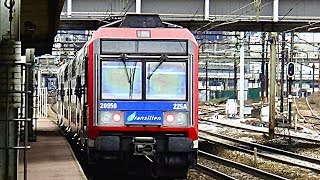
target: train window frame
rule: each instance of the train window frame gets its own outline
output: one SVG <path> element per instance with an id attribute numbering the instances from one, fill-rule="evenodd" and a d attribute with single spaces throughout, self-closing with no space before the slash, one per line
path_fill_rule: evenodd
<path id="1" fill-rule="evenodd" d="M 159 54 L 178 55 L 188 55 L 189 50 L 188 43 L 188 39 L 106 39 L 102 38 L 101 40 L 100 38 L 100 54 L 103 55 L 108 55 L 119 54 L 119 52 L 127 54 L 146 54 L 150 55 L 155 54 Z M 181 46 L 184 51 L 182 52 L 172 51 L 174 52 L 166 51 L 162 51 L 164 52 L 158 51 L 160 52 L 154 52 L 154 50 L 150 51 L 151 52 L 145 51 L 139 51 L 140 44 L 143 44 L 140 42 L 163 43 L 172 43 L 177 42 Z M 135 42 L 135 48 L 131 48 L 136 50 L 134 51 L 122 51 L 123 49 L 120 50 L 118 49 L 114 51 L 104 51 L 103 46 L 104 48 L 103 43 L 105 43 L 106 42 Z M 149 50 L 151 46 L 152 48 L 152 45 L 147 45 Z M 166 47 L 166 45 L 161 45 L 161 47 Z M 168 47 L 167 49 L 173 49 L 169 47 Z M 184 48 L 183 46 L 184 44 Z"/>

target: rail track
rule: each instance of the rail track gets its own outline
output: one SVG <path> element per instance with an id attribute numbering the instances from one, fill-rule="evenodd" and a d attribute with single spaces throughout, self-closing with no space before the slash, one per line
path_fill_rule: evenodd
<path id="1" fill-rule="evenodd" d="M 312 115 L 313 116 L 318 119 L 320 120 L 320 117 L 315 113 L 311 107 L 307 96 L 306 98 L 306 102 L 309 109 L 311 111 Z"/>
<path id="2" fill-rule="evenodd" d="M 268 134 L 268 131 L 266 130 L 260 130 L 249 128 L 242 127 L 226 123 L 223 123 L 219 121 L 206 119 L 204 118 L 199 118 L 199 119 L 200 122 L 204 122 L 213 124 L 217 124 L 222 126 L 229 127 L 237 129 L 239 129 L 253 132 L 265 134 Z M 318 143 L 320 144 L 320 140 L 310 138 L 306 137 L 298 136 L 290 134 L 275 133 L 276 136 L 285 137 L 289 137 L 300 140 L 311 142 Z"/>
<path id="3" fill-rule="evenodd" d="M 209 176 L 214 178 L 226 180 L 234 180 L 237 178 L 233 178 L 233 177 L 221 172 L 204 165 L 203 165 L 199 163 L 198 163 L 195 168 L 196 170 Z"/>
<path id="4" fill-rule="evenodd" d="M 314 158 L 275 148 L 255 143 L 249 143 L 246 141 L 240 142 L 242 141 L 232 138 L 228 137 L 224 137 L 220 134 L 214 133 L 215 135 L 214 140 L 205 137 L 201 134 L 209 133 L 199 129 L 199 138 L 205 141 L 210 142 L 215 145 L 219 144 L 220 145 L 232 150 L 245 153 L 250 155 L 249 157 L 254 154 L 253 148 L 256 147 L 257 149 L 256 153 L 259 158 L 268 159 L 271 163 L 276 162 L 282 164 L 286 164 L 301 169 L 301 172 L 305 172 L 312 171 L 318 175 L 320 172 L 320 159 Z M 201 108 L 202 113 L 199 113 L 199 123 L 212 124 L 217 124 L 218 126 L 227 127 L 231 128 L 244 130 L 264 134 L 268 134 L 268 129 L 249 127 L 240 126 L 229 122 L 224 122 L 219 119 L 217 114 L 222 115 L 221 108 L 219 112 L 215 110 L 219 108 L 211 108 L 207 111 L 206 108 Z M 303 143 L 306 142 L 313 147 L 320 145 L 320 140 L 315 138 L 309 138 L 302 135 L 295 135 L 288 133 L 275 133 L 276 136 L 284 137 L 288 138 L 289 137 L 294 138 L 292 139 L 302 140 Z M 309 122 L 311 118 L 315 120 L 318 119 L 318 115 L 314 113 L 314 112 L 310 106 L 307 97 L 306 102 L 310 111 L 311 111 L 312 117 L 304 116 Z M 308 143 L 312 142 L 313 144 Z M 198 154 L 201 155 L 201 153 Z"/>
<path id="5" fill-rule="evenodd" d="M 211 154 L 210 153 L 199 150 L 198 153 L 198 155 L 205 158 L 220 164 L 228 167 L 237 169 L 241 171 L 246 174 L 250 174 L 256 177 L 258 177 L 264 179 L 286 179 L 286 178 L 281 176 L 264 171 L 247 165 L 240 163 L 224 158 Z M 227 175 L 223 174 L 224 175 L 220 178 L 231 179 L 235 179 Z M 214 177 L 215 177 L 215 175 L 211 175 Z"/>
<path id="6" fill-rule="evenodd" d="M 308 102 L 308 97 L 306 97 L 305 100 L 307 106 L 309 111 L 311 112 L 311 115 L 306 115 L 302 113 L 295 98 L 294 97 L 294 102 L 296 109 L 297 114 L 303 119 L 304 123 L 307 123 L 312 124 L 313 127 L 319 131 L 320 131 L 320 117 L 316 114 L 315 113 L 311 107 L 309 101 Z"/>
<path id="7" fill-rule="evenodd" d="M 204 107 L 199 108 L 199 123 L 205 123 L 216 124 L 221 126 L 244 130 L 257 133 L 268 134 L 268 130 L 266 129 L 264 130 L 260 128 L 254 128 L 256 127 L 251 128 L 247 127 L 239 126 L 233 124 L 227 123 L 217 120 L 218 118 L 218 113 L 219 115 L 223 114 L 222 109 L 224 108 L 217 106 L 219 107 L 215 107 L 208 109 Z M 319 143 L 320 145 L 320 139 L 309 138 L 304 136 L 293 135 L 292 133 L 275 133 L 276 136 L 281 137 L 292 138 L 309 142 Z M 313 118 L 316 118 L 317 115 L 314 112 L 310 106 L 308 106 L 310 110 L 314 115 Z M 298 108 L 297 110 L 298 114 L 305 119 L 306 117 L 301 114 Z M 320 123 L 318 128 L 319 132 L 320 130 Z M 295 99 L 294 102 L 296 103 Z M 306 120 L 303 121 L 307 122 Z M 319 121 L 320 122 L 320 118 Z"/>
<path id="8" fill-rule="evenodd" d="M 303 168 L 311 170 L 317 173 L 320 173 L 320 160 L 318 159 L 302 155 L 291 152 L 276 148 L 268 146 L 250 142 L 245 141 L 233 138 L 223 135 L 215 133 L 208 132 L 200 130 L 201 133 L 208 136 L 215 137 L 215 139 L 209 138 L 202 135 L 201 134 L 200 138 L 211 143 L 219 144 L 230 149 L 250 154 L 254 154 L 253 148 L 258 148 L 257 156 L 265 158 L 274 161 Z M 237 146 L 230 143 L 237 143 Z"/>

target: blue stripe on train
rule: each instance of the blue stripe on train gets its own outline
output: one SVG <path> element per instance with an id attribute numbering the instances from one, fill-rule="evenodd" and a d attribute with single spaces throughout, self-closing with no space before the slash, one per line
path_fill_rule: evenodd
<path id="1" fill-rule="evenodd" d="M 106 110 L 134 110 L 132 111 L 139 110 L 145 110 L 150 111 L 154 110 L 161 111 L 189 111 L 188 104 L 187 102 L 175 101 L 177 102 L 172 102 L 152 101 L 101 101 L 99 105 L 99 110 L 103 111 Z"/>

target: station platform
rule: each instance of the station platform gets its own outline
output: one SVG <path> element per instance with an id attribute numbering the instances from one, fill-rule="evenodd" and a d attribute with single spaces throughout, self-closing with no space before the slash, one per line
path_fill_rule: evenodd
<path id="1" fill-rule="evenodd" d="M 27 179 L 34 180 L 44 180 L 42 179 L 51 180 L 85 180 L 87 179 L 81 167 L 71 149 L 67 141 L 61 133 L 59 129 L 55 123 L 51 120 L 47 118 L 38 119 L 37 129 L 37 133 L 36 142 L 30 142 L 31 148 L 27 150 Z M 24 178 L 23 169 L 23 150 L 20 150 L 19 161 L 19 165 L 18 178 L 19 180 Z"/>

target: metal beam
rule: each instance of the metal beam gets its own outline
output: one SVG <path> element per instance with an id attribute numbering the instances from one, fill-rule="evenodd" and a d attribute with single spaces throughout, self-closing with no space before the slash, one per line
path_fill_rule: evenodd
<path id="1" fill-rule="evenodd" d="M 72 0 L 67 0 L 67 15 L 70 19 L 72 15 Z"/>
<path id="2" fill-rule="evenodd" d="M 243 119 L 244 119 L 244 107 L 245 93 L 244 88 L 245 83 L 244 72 L 244 32 L 240 32 L 240 38 L 241 42 L 240 47 L 240 64 L 239 62 L 240 70 L 240 80 L 239 87 L 240 91 L 239 92 L 240 110 L 240 118 Z"/>
<path id="3" fill-rule="evenodd" d="M 210 15 L 210 0 L 205 0 L 205 8 L 204 6 L 205 9 L 204 14 L 205 20 L 208 20 Z"/>
<path id="4" fill-rule="evenodd" d="M 141 12 L 141 0 L 136 0 L 136 13 L 140 14 Z"/>
<path id="5" fill-rule="evenodd" d="M 274 0 L 273 3 L 273 20 L 274 22 L 278 22 L 279 20 L 279 0 Z"/>

